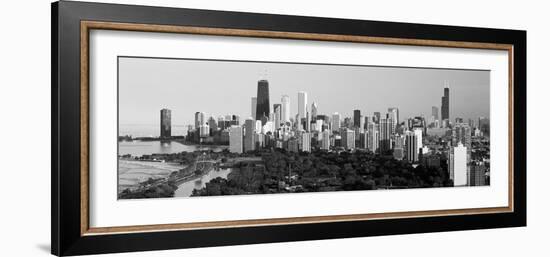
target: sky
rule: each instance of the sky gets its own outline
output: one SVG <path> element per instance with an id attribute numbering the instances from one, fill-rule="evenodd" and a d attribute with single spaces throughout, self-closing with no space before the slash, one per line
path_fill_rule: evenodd
<path id="1" fill-rule="evenodd" d="M 479 117 L 489 117 L 490 107 L 490 71 L 391 67 L 304 64 L 175 59 L 119 57 L 119 124 L 124 125 L 151 125 L 159 123 L 160 109 L 167 108 L 172 110 L 172 125 L 194 124 L 194 113 L 198 111 L 205 113 L 207 117 L 231 114 L 239 115 L 242 120 L 251 116 L 251 97 L 256 97 L 258 80 L 267 79 L 269 83 L 270 106 L 281 101 L 281 95 L 290 95 L 291 117 L 296 116 L 298 109 L 298 91 L 305 91 L 308 95 L 308 109 L 311 110 L 311 102 L 317 102 L 319 114 L 331 115 L 337 111 L 344 117 L 352 117 L 354 109 L 360 109 L 362 115 L 372 116 L 373 112 L 386 113 L 389 106 L 399 108 L 400 122 L 409 117 L 424 115 L 428 119 L 431 115 L 431 107 L 436 105 L 440 110 L 445 81 L 448 82 L 450 90 L 450 115 L 453 122 L 456 117 L 477 119 Z"/>

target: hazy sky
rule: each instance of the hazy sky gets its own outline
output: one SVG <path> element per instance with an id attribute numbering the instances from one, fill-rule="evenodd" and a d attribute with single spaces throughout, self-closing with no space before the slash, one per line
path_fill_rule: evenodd
<path id="1" fill-rule="evenodd" d="M 240 62 L 120 57 L 119 62 L 119 122 L 124 125 L 135 124 L 159 124 L 160 109 L 167 108 L 172 110 L 172 125 L 185 125 L 194 123 L 194 113 L 198 111 L 206 112 L 207 117 L 234 114 L 240 115 L 242 120 L 251 116 L 251 98 L 257 94 L 257 80 L 266 78 L 269 82 L 270 106 L 281 101 L 281 96 L 285 94 L 291 97 L 291 117 L 295 116 L 298 110 L 297 95 L 299 91 L 306 91 L 308 95 L 308 109 L 311 110 L 311 102 L 317 102 L 319 114 L 332 114 L 336 111 L 346 117 L 352 117 L 353 109 L 359 109 L 363 115 L 372 116 L 373 112 L 387 113 L 387 107 L 398 107 L 401 121 L 408 117 L 424 115 L 428 119 L 431 115 L 431 106 L 437 106 L 440 110 L 445 80 L 450 84 L 450 115 L 453 122 L 456 117 L 468 118 L 489 117 L 490 71 L 376 67 L 246 62 Z"/>

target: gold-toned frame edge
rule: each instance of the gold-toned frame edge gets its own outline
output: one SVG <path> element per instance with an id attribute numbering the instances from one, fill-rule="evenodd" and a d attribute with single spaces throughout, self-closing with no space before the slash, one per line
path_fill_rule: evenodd
<path id="1" fill-rule="evenodd" d="M 162 231 L 204 229 L 258 226 L 301 224 L 366 220 L 438 216 L 484 214 L 514 212 L 514 192 L 513 180 L 514 176 L 513 161 L 513 65 L 513 45 L 509 44 L 414 39 L 342 35 L 292 32 L 253 30 L 182 26 L 91 21 L 83 20 L 80 24 L 80 61 L 81 113 L 80 117 L 81 133 L 80 172 L 81 178 L 80 191 L 81 213 L 80 226 L 81 236 L 105 234 L 151 232 Z M 497 207 L 439 210 L 341 215 L 299 217 L 264 219 L 201 222 L 108 227 L 89 227 L 89 220 L 89 33 L 91 29 L 171 33 L 247 37 L 271 38 L 347 42 L 440 47 L 504 50 L 508 51 L 509 82 L 509 136 L 509 170 L 508 207 Z"/>

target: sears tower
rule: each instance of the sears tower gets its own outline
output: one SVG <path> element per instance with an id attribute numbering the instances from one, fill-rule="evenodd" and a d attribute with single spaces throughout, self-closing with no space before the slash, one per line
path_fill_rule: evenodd
<path id="1" fill-rule="evenodd" d="M 449 120 L 449 88 L 447 84 L 444 89 L 444 94 L 442 98 L 441 113 L 441 119 L 442 121 L 446 119 Z"/>
<path id="2" fill-rule="evenodd" d="M 261 120 L 262 122 L 262 126 L 263 124 L 264 126 L 268 119 L 270 114 L 269 91 L 268 81 L 266 80 L 260 80 L 259 82 L 258 80 L 257 92 L 257 96 L 256 115 L 255 119 L 257 120 Z"/>

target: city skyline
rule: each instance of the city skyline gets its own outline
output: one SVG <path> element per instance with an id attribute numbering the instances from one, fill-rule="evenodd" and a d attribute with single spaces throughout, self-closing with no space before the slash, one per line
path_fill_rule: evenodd
<path id="1" fill-rule="evenodd" d="M 283 95 L 288 95 L 290 99 L 290 118 L 294 118 L 299 112 L 298 95 L 302 92 L 307 93 L 307 112 L 311 112 L 311 103 L 316 102 L 318 114 L 331 115 L 337 112 L 343 117 L 353 117 L 353 110 L 360 110 L 363 115 L 372 116 L 375 111 L 385 113 L 388 108 L 397 107 L 399 111 L 400 121 L 410 117 L 423 115 L 427 118 L 431 117 L 432 106 L 441 106 L 441 97 L 446 82 L 450 87 L 450 120 L 460 117 L 465 120 L 489 116 L 489 72 L 474 70 L 454 70 L 353 66 L 216 61 L 133 58 L 120 58 L 119 89 L 119 114 L 120 124 L 158 124 L 158 106 L 172 110 L 172 125 L 194 124 L 194 113 L 200 111 L 206 114 L 205 118 L 231 114 L 239 115 L 242 122 L 251 115 L 251 98 L 256 96 L 258 84 L 263 79 L 269 83 L 269 93 L 268 103 L 281 104 Z M 190 84 L 198 86 L 202 91 L 186 92 L 187 87 L 180 84 Z M 205 76 L 206 71 L 219 75 L 225 83 L 214 83 L 221 78 L 211 79 L 217 76 Z M 268 75 L 254 76 L 267 69 Z M 459 99 L 469 99 L 468 104 L 463 104 Z M 151 112 L 155 112 L 155 116 L 149 117 Z M 198 77 L 202 77 L 202 84 Z"/>

